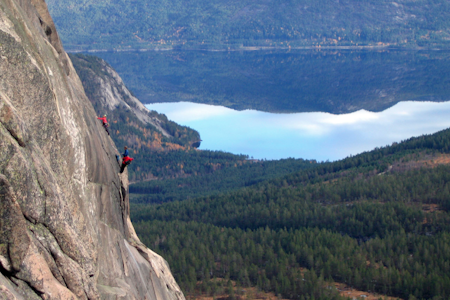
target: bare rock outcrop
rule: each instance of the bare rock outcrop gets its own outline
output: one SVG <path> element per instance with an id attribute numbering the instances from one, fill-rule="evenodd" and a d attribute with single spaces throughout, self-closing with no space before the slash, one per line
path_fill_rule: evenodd
<path id="1" fill-rule="evenodd" d="M 160 115 L 147 109 L 137 98 L 132 95 L 117 72 L 107 63 L 103 60 L 99 58 L 91 56 L 79 55 L 71 55 L 72 62 L 80 77 L 90 81 L 86 90 L 86 94 L 93 104 L 102 107 L 103 111 L 114 114 L 114 111 L 119 110 L 126 111 L 129 115 L 133 115 L 138 120 L 144 124 L 151 124 L 163 135 L 170 138 L 171 134 L 164 128 L 164 123 L 168 120 L 162 120 Z"/>
<path id="2" fill-rule="evenodd" d="M 121 149 L 125 145 L 131 148 L 139 149 L 142 153 L 140 157 L 136 157 L 141 163 L 148 160 L 147 154 L 152 156 L 151 152 L 158 151 L 193 148 L 199 147 L 200 136 L 198 132 L 188 127 L 179 125 L 171 121 L 163 114 L 147 109 L 128 89 L 117 72 L 105 61 L 98 57 L 81 54 L 70 54 L 71 61 L 81 80 L 87 96 L 98 115 L 106 115 L 110 125 L 109 129 L 116 146 Z M 136 175 L 141 179 L 145 178 L 144 174 L 139 174 L 135 172 L 130 173 L 134 179 Z M 147 169 L 143 164 L 143 169 Z"/>
<path id="3" fill-rule="evenodd" d="M 118 152 L 112 141 L 101 126 L 67 55 L 64 51 L 53 23 L 43 0 L 0 0 L 0 287 L 0 299 L 185 299 L 171 274 L 166 262 L 142 244 L 137 237 L 129 218 L 128 180 L 127 171 L 119 175 L 119 167 L 115 157 Z"/>

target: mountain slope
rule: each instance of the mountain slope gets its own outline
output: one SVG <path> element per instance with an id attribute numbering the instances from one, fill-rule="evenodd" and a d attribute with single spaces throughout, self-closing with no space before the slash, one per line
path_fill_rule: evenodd
<path id="1" fill-rule="evenodd" d="M 312 0 L 286 1 L 262 0 L 256 1 L 217 0 L 207 1 L 203 0 L 185 1 L 178 0 L 164 1 L 129 1 L 125 0 L 109 1 L 79 0 L 73 1 L 49 0 L 50 9 L 63 36 L 64 45 L 72 50 L 81 49 L 164 48 L 178 47 L 187 48 L 238 48 L 244 46 L 279 46 L 283 47 L 310 46 L 386 45 L 405 46 L 445 47 L 449 45 L 450 25 L 447 17 L 450 11 L 450 6 L 446 0 L 401 0 L 396 2 L 371 0 L 330 0 L 318 1 Z"/>
<path id="2" fill-rule="evenodd" d="M 136 122 L 138 126 L 147 128 L 151 134 L 158 132 L 160 139 L 165 137 L 164 142 L 175 143 L 181 146 L 188 147 L 199 141 L 199 134 L 193 130 L 186 127 L 180 126 L 173 122 L 168 120 L 166 116 L 149 110 L 135 97 L 131 93 L 124 84 L 121 78 L 113 68 L 103 60 L 97 57 L 79 54 L 73 55 L 69 55 L 82 82 L 88 97 L 99 115 L 108 114 L 108 119 L 112 120 L 112 130 L 118 130 L 115 125 L 117 122 L 130 124 L 130 122 Z M 163 148 L 160 144 L 158 148 Z"/>
<path id="3" fill-rule="evenodd" d="M 133 204 L 132 218 L 141 239 L 167 258 L 180 285 L 188 296 L 200 293 L 210 297 L 226 294 L 232 297 L 229 279 L 236 282 L 238 291 L 253 287 L 274 293 L 288 299 L 342 299 L 349 294 L 334 288 L 335 283 L 344 283 L 352 288 L 378 294 L 375 299 L 384 299 L 384 295 L 404 299 L 447 299 L 450 294 L 450 251 L 450 129 L 433 134 L 415 138 L 331 163 L 318 164 L 314 167 L 233 191 L 227 188 L 194 199 L 183 196 L 184 191 L 179 192 L 181 201 L 153 205 Z M 159 191 L 154 188 L 152 197 Z"/>
<path id="4" fill-rule="evenodd" d="M 0 298 L 8 299 L 185 299 L 173 278 L 166 262 L 142 244 L 137 237 L 129 217 L 128 178 L 127 171 L 120 175 L 115 156 L 118 151 L 99 123 L 69 58 L 64 51 L 44 0 L 0 0 L 0 255 Z"/>
<path id="5" fill-rule="evenodd" d="M 131 181 L 136 181 L 148 179 L 154 177 L 148 170 L 155 167 L 155 162 L 151 157 L 164 155 L 164 152 L 176 150 L 187 151 L 197 148 L 200 142 L 199 133 L 188 127 L 179 125 L 171 121 L 164 115 L 147 109 L 138 99 L 134 97 L 124 84 L 121 78 L 112 67 L 100 58 L 87 55 L 77 54 L 70 56 L 88 97 L 98 116 L 107 115 L 111 137 L 118 148 L 122 149 L 127 145 L 131 157 L 135 158 L 136 167 L 129 168 Z"/>

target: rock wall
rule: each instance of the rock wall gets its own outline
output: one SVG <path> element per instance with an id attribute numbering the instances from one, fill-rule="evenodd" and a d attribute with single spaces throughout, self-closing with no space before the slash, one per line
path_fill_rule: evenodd
<path id="1" fill-rule="evenodd" d="M 64 51 L 44 0 L 0 0 L 0 272 L 0 299 L 185 299 L 173 278 L 166 262 L 142 244 L 137 237 L 129 218 L 128 179 L 127 171 L 119 175 L 119 166 L 115 157 L 118 152 L 110 138 L 101 126 L 67 55 Z"/>

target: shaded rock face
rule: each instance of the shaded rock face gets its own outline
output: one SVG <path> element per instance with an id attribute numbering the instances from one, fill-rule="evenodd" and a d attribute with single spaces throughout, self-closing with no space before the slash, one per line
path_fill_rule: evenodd
<path id="1" fill-rule="evenodd" d="M 118 152 L 112 141 L 101 126 L 67 55 L 63 49 L 44 1 L 40 0 L 0 0 L 0 287 L 0 299 L 185 299 L 173 278 L 166 262 L 142 244 L 137 237 L 129 219 L 128 176 L 126 171 L 119 175 L 119 166 L 115 157 Z"/>

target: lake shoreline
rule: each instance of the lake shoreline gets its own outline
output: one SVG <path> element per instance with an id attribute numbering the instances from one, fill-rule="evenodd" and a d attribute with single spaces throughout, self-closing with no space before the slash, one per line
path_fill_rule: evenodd
<path id="1" fill-rule="evenodd" d="M 341 115 L 335 115 L 323 112 L 316 112 L 281 114 L 276 114 L 254 110 L 236 111 L 227 107 L 187 102 L 161 103 L 144 105 L 149 109 L 165 115 L 171 120 L 181 125 L 192 128 L 199 132 L 202 140 L 199 150 L 222 151 L 236 154 L 243 153 L 254 159 L 261 160 L 276 160 L 290 158 L 299 158 L 320 161 L 335 161 L 414 137 L 434 133 L 449 127 L 450 123 L 447 117 L 450 111 L 450 101 L 438 103 L 430 102 L 403 101 L 381 112 L 371 112 L 363 110 Z"/>
<path id="2" fill-rule="evenodd" d="M 250 46 L 245 47 L 222 49 L 213 49 L 191 48 L 181 49 L 174 47 L 166 47 L 147 49 L 137 49 L 133 48 L 127 49 L 91 49 L 83 50 L 66 48 L 67 53 L 93 53 L 135 52 L 165 51 L 193 51 L 216 52 L 228 52 L 251 51 L 264 51 L 287 50 L 289 51 L 294 50 L 384 50 L 407 51 L 445 51 L 450 49 L 419 47 L 404 47 L 389 45 L 343 46 L 322 46 L 317 46 L 287 47 Z"/>

